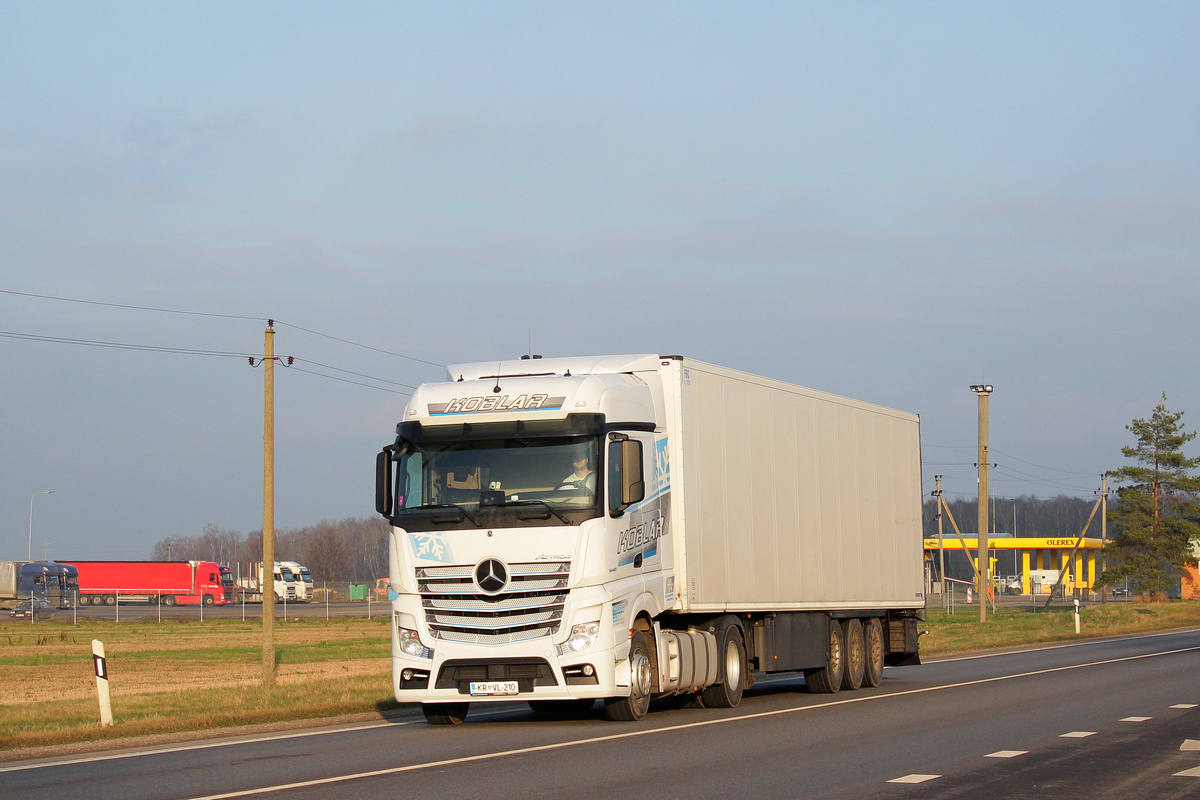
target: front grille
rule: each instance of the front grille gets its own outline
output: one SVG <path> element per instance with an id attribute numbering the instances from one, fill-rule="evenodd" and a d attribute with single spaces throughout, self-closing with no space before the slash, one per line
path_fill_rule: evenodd
<path id="1" fill-rule="evenodd" d="M 494 595 L 484 594 L 474 582 L 474 565 L 462 565 L 422 568 L 415 571 L 428 627 L 434 637 L 450 641 L 488 645 L 499 645 L 551 636 L 558 632 L 566 599 L 570 562 L 534 562 L 507 565 L 509 579 L 504 589 Z"/>

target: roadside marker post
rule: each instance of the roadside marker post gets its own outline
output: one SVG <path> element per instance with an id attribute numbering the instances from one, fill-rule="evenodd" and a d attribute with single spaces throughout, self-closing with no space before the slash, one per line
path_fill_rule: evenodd
<path id="1" fill-rule="evenodd" d="M 1081 633 L 1080 602 L 1077 596 L 1074 600 L 1074 623 L 1076 636 Z"/>
<path id="2" fill-rule="evenodd" d="M 92 647 L 102 727 L 112 726 L 113 722 L 107 669 L 104 645 L 100 640 L 92 640 Z"/>

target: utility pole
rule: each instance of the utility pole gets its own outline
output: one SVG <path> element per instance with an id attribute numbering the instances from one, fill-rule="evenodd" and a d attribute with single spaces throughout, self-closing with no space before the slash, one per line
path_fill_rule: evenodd
<path id="1" fill-rule="evenodd" d="M 946 589 L 946 582 L 943 537 L 943 523 L 941 510 L 942 496 L 941 481 L 943 476 L 935 475 L 936 487 L 934 494 L 937 499 L 937 512 L 936 517 L 938 525 L 938 547 L 939 553 L 940 591 L 943 608 L 948 610 L 948 599 Z"/>
<path id="2" fill-rule="evenodd" d="M 980 609 L 980 622 L 986 622 L 988 593 L 991 587 L 988 539 L 988 468 L 989 464 L 988 437 L 988 402 L 993 386 L 980 384 L 969 387 L 978 395 L 978 569 L 977 574 Z"/>
<path id="3" fill-rule="evenodd" d="M 1098 558 L 1099 563 L 1098 567 L 1101 575 L 1106 569 L 1106 559 L 1104 554 L 1107 544 L 1107 473 L 1101 473 L 1102 482 L 1101 495 L 1102 506 L 1101 517 L 1101 537 L 1102 543 Z M 1101 591 L 1102 600 L 1107 601 L 1107 588 L 1103 587 Z M 1093 575 L 1093 587 L 1094 587 L 1096 575 Z"/>
<path id="4" fill-rule="evenodd" d="M 274 497 L 274 365 L 275 361 L 273 341 L 273 320 L 268 320 L 264 343 L 264 357 L 257 363 L 264 367 L 264 431 L 263 540 L 262 565 L 259 584 L 263 597 L 262 681 L 264 686 L 273 686 L 275 673 L 274 630 Z M 288 356 L 286 364 L 290 366 L 294 358 Z M 251 366 L 257 366 L 252 356 L 249 360 Z"/>
<path id="5" fill-rule="evenodd" d="M 273 320 L 269 320 L 265 333 L 264 356 L 264 450 L 263 517 L 263 559 L 260 582 L 263 593 L 263 650 L 262 655 L 263 685 L 270 686 L 274 685 L 275 658 L 273 637 L 274 619 L 274 585 L 273 574 L 274 552 L 273 530 L 274 522 L 274 375 Z"/>

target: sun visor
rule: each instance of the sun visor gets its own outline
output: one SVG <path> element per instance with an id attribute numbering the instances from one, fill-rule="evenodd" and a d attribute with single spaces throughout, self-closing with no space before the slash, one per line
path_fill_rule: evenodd
<path id="1" fill-rule="evenodd" d="M 414 393 L 403 418 L 404 422 L 420 422 L 424 427 L 447 424 L 545 420 L 563 420 L 570 414 L 603 414 L 609 422 L 654 423 L 654 410 L 649 387 L 639 379 L 629 374 L 612 373 L 599 375 L 492 377 L 486 379 L 422 385 Z"/>

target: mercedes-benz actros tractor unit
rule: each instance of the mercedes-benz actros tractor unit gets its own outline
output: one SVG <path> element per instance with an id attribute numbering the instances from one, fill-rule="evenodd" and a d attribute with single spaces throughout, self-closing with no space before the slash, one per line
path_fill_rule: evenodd
<path id="1" fill-rule="evenodd" d="M 918 416 L 676 356 L 628 355 L 503 361 L 451 366 L 445 382 L 420 385 L 397 426 L 397 437 L 377 457 L 376 507 L 392 524 L 389 546 L 393 687 L 397 701 L 421 703 L 427 720 L 438 725 L 463 722 L 471 703 L 524 700 L 536 711 L 578 714 L 602 699 L 610 719 L 640 720 L 654 697 L 694 695 L 707 707 L 735 707 L 757 676 L 802 672 L 809 691 L 828 692 L 878 685 L 885 665 L 919 663 L 917 622 L 925 613 Z"/>

